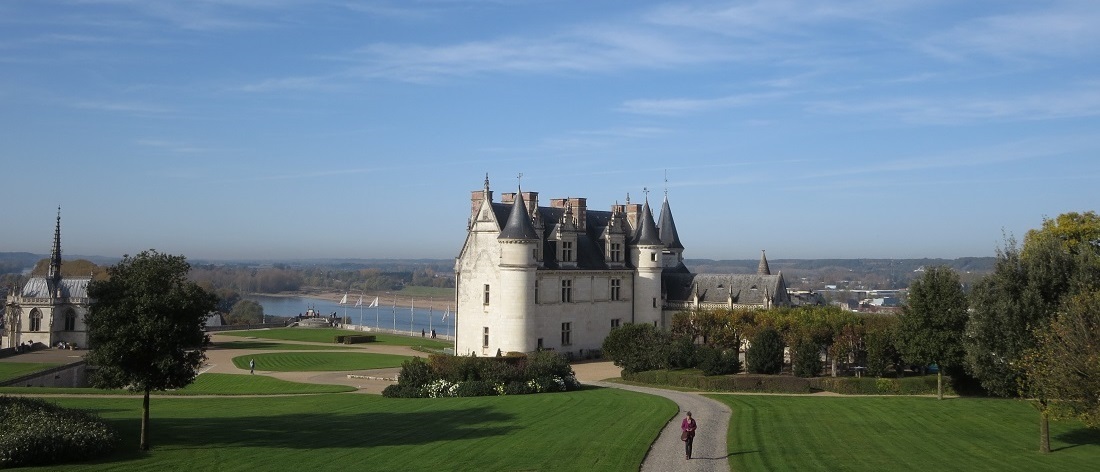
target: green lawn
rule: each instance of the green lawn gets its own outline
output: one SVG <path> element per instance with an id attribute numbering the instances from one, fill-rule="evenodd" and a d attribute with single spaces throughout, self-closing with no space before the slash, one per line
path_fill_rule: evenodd
<path id="1" fill-rule="evenodd" d="M 13 379 L 36 372 L 58 366 L 61 364 L 47 363 L 31 363 L 9 362 L 0 362 L 0 381 L 4 381 Z"/>
<path id="2" fill-rule="evenodd" d="M 169 471 L 173 470 L 270 471 L 334 471 L 357 470 L 402 471 L 530 470 L 553 471 L 636 471 L 656 434 L 677 411 L 673 403 L 662 398 L 614 389 L 588 389 L 574 392 L 518 396 L 432 399 L 389 399 L 373 395 L 325 395 L 260 398 L 155 398 L 151 404 L 151 452 L 137 452 L 141 402 L 139 398 L 56 398 L 61 405 L 96 411 L 120 430 L 124 448 L 109 460 L 33 469 L 68 471 Z"/>
<path id="3" fill-rule="evenodd" d="M 901 397 L 813 397 L 708 395 L 730 405 L 733 413 L 729 435 L 730 466 L 734 471 L 805 470 L 856 471 L 912 470 L 917 471 L 946 470 L 984 471 L 1095 470 L 1100 462 L 1100 431 L 1084 429 L 1076 423 L 1051 422 L 1052 453 L 1046 456 L 1038 452 L 1038 424 L 1036 411 L 1025 402 L 1012 400 L 963 398 L 940 401 L 929 398 Z"/>
<path id="4" fill-rule="evenodd" d="M 331 328 L 273 328 L 275 329 L 232 331 L 219 332 L 224 335 L 270 339 L 325 343 L 333 344 L 335 335 L 364 334 L 373 334 L 371 333 Z M 453 343 L 449 341 L 435 340 L 415 337 L 376 333 L 376 344 L 407 346 L 420 346 L 437 349 L 452 347 Z"/>
<path id="5" fill-rule="evenodd" d="M 239 340 L 241 341 L 222 342 L 212 343 L 210 348 L 217 349 L 241 349 L 264 350 L 346 350 L 350 347 L 343 345 L 331 345 L 299 344 L 276 342 L 260 340 Z"/>
<path id="6" fill-rule="evenodd" d="M 310 384 L 286 381 L 268 376 L 241 374 L 229 374 L 207 373 L 198 376 L 192 384 L 182 389 L 162 392 L 154 392 L 153 395 L 185 396 L 190 395 L 271 395 L 336 393 L 355 391 L 353 387 L 334 385 Z M 83 395 L 141 395 L 139 393 L 122 390 L 106 390 L 91 388 L 10 387 L 0 387 L 0 393 L 7 394 L 39 395 L 50 394 Z"/>
<path id="7" fill-rule="evenodd" d="M 410 360 L 411 356 L 405 356 L 356 352 L 291 352 L 287 353 L 264 353 L 247 356 L 241 356 L 233 358 L 233 362 L 236 367 L 243 369 L 248 369 L 250 360 L 255 359 L 257 370 L 266 371 L 292 372 L 311 371 L 346 371 L 398 367 L 406 360 Z"/>

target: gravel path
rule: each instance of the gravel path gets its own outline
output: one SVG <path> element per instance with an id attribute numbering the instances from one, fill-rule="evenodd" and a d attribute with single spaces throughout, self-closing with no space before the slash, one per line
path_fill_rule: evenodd
<path id="1" fill-rule="evenodd" d="M 665 397 L 677 403 L 680 409 L 679 413 L 669 421 L 649 450 L 641 466 L 642 471 L 664 472 L 669 471 L 693 471 L 726 472 L 730 470 L 729 466 L 726 440 L 731 411 L 726 405 L 698 394 L 605 382 L 586 382 L 603 387 L 616 388 Z M 693 445 L 692 460 L 685 460 L 684 444 L 680 439 L 680 424 L 686 411 L 691 411 L 697 423 L 697 430 Z"/>

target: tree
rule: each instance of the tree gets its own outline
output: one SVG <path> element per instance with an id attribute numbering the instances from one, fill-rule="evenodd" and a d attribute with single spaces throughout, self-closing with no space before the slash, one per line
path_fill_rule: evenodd
<path id="1" fill-rule="evenodd" d="M 149 392 L 185 387 L 193 381 L 205 357 L 204 350 L 210 340 L 203 330 L 207 314 L 216 309 L 216 298 L 186 278 L 189 266 L 184 257 L 164 254 L 149 249 L 133 257 L 126 255 L 121 262 L 107 269 L 108 280 L 90 282 L 88 290 L 89 297 L 93 299 L 85 319 L 92 351 L 86 356 L 87 362 L 97 368 L 91 382 L 98 388 L 123 388 L 144 394 L 139 449 L 148 450 Z"/>
<path id="2" fill-rule="evenodd" d="M 966 367 L 989 393 L 1002 396 L 1017 395 L 1020 382 L 1026 382 L 1021 362 L 1024 352 L 1035 346 L 1034 331 L 1047 326 L 1064 301 L 1075 294 L 1100 289 L 1100 217 L 1093 212 L 1082 213 L 1066 213 L 1054 219 L 1044 219 L 1042 228 L 1028 231 L 1022 250 L 1012 238 L 1007 239 L 1003 249 L 998 249 L 994 271 L 976 284 L 971 299 L 972 312 L 967 326 L 966 351 Z"/>
<path id="3" fill-rule="evenodd" d="M 264 315 L 263 306 L 252 300 L 242 299 L 235 304 L 227 317 L 228 324 L 233 325 L 259 324 L 263 322 Z"/>
<path id="4" fill-rule="evenodd" d="M 783 364 L 783 355 L 784 343 L 782 337 L 778 331 L 771 327 L 763 327 L 752 338 L 751 343 L 746 353 L 746 363 L 749 372 L 760 374 L 777 374 L 781 372 Z"/>
<path id="5" fill-rule="evenodd" d="M 966 298 L 956 273 L 947 266 L 936 266 L 930 268 L 910 285 L 908 301 L 903 307 L 899 322 L 899 330 L 903 357 L 910 363 L 924 365 L 937 363 L 937 390 L 939 400 L 943 398 L 942 377 L 943 369 L 962 365 L 965 353 L 962 343 L 968 318 Z"/>
<path id="6" fill-rule="evenodd" d="M 622 368 L 625 373 L 631 373 L 668 368 L 670 341 L 668 334 L 648 323 L 626 324 L 612 330 L 605 339 L 602 346 L 603 354 L 612 360 L 614 364 Z"/>
<path id="7" fill-rule="evenodd" d="M 1076 295 L 1068 300 L 1063 309 L 1053 320 L 1049 327 L 1036 332 L 1036 345 L 1024 353 L 1022 365 L 1026 375 L 1022 393 L 1033 398 L 1040 413 L 1040 452 L 1050 452 L 1048 418 L 1074 417 L 1093 427 L 1100 425 L 1100 290 Z"/>

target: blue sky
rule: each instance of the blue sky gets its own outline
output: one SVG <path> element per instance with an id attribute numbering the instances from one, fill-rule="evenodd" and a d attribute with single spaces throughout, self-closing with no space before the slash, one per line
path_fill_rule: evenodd
<path id="1" fill-rule="evenodd" d="M 770 258 L 889 258 L 990 256 L 1006 234 L 1019 236 L 1062 212 L 1097 210 L 1100 169 L 1100 4 L 1094 1 L 776 0 L 712 2 L 457 0 L 385 1 L 209 0 L 6 0 L 0 4 L 0 176 L 4 197 L 0 251 L 49 252 L 56 207 L 61 204 L 65 253 L 116 256 L 149 248 L 201 259 L 346 257 L 357 258 L 455 257 L 464 241 L 470 190 L 480 189 L 486 171 L 497 194 L 515 190 L 520 172 L 524 190 L 540 192 L 540 198 L 587 197 L 590 208 L 606 210 L 617 201 L 650 199 L 656 206 L 667 192 L 688 258 L 753 259 L 765 248 Z"/>

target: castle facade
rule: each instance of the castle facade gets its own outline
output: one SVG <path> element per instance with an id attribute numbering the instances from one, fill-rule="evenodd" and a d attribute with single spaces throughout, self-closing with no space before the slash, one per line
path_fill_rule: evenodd
<path id="1" fill-rule="evenodd" d="M 581 355 L 586 351 L 599 349 L 610 330 L 627 323 L 649 323 L 667 329 L 676 311 L 718 307 L 769 307 L 790 304 L 782 274 L 772 275 L 763 254 L 757 274 L 694 274 L 683 264 L 683 250 L 666 195 L 656 222 L 647 198 L 643 204 L 613 204 L 608 212 L 588 209 L 586 198 L 551 198 L 548 206 L 540 206 L 538 192 L 506 193 L 495 203 L 487 176 L 482 189 L 472 192 L 467 238 L 456 261 L 456 354 L 485 356 L 548 349 Z"/>

